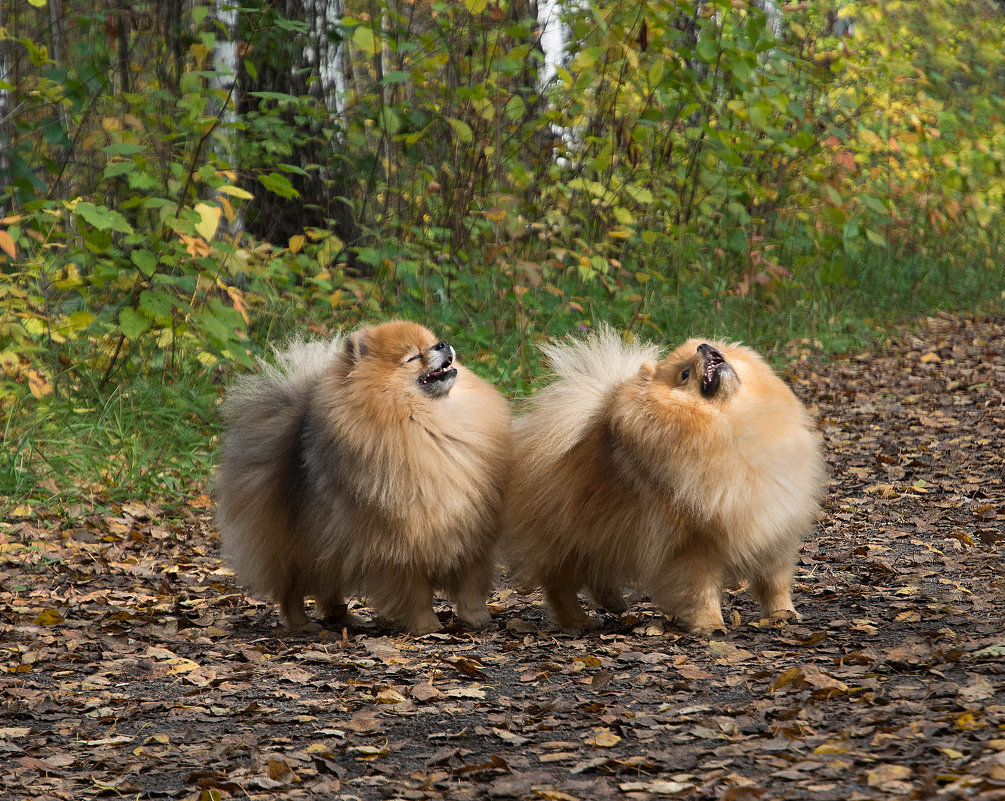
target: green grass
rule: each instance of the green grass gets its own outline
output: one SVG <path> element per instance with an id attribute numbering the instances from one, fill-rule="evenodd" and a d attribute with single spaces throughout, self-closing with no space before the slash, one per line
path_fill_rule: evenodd
<path id="1" fill-rule="evenodd" d="M 85 392 L 75 391 L 68 396 L 38 400 L 29 395 L 20 398 L 8 417 L 4 434 L 5 448 L 0 459 L 0 518 L 31 509 L 57 514 L 76 502 L 88 507 L 111 504 L 139 497 L 155 498 L 169 504 L 180 503 L 204 490 L 212 466 L 217 390 L 204 375 L 191 384 L 166 385 L 141 376 L 103 396 L 90 388 Z"/>
<path id="2" fill-rule="evenodd" d="M 806 338 L 822 355 L 863 348 L 885 336 L 893 327 L 910 318 L 942 310 L 975 311 L 1005 309 L 1005 261 L 963 269 L 923 257 L 894 261 L 880 250 L 826 272 L 812 263 L 804 275 L 766 287 L 755 284 L 753 292 L 743 295 L 736 292 L 736 276 L 726 277 L 719 271 L 684 266 L 670 279 L 650 270 L 640 282 L 634 268 L 585 285 L 573 277 L 554 276 L 549 288 L 527 293 L 509 304 L 490 304 L 470 292 L 430 307 L 406 298 L 397 312 L 447 333 L 465 357 L 479 359 L 484 376 L 496 381 L 507 394 L 519 396 L 528 392 L 543 369 L 534 343 L 606 322 L 641 337 L 673 345 L 692 335 L 744 341 L 777 360 L 784 359 L 789 344 Z"/>
<path id="3" fill-rule="evenodd" d="M 527 395 L 544 374 L 536 343 L 605 322 L 641 337 L 672 344 L 692 335 L 742 340 L 764 351 L 778 365 L 783 364 L 789 343 L 807 339 L 821 355 L 870 347 L 906 318 L 946 310 L 998 312 L 1005 309 L 1005 268 L 982 265 L 960 270 L 924 258 L 892 262 L 877 252 L 856 263 L 811 270 L 813 278 L 757 289 L 744 297 L 728 290 L 737 283 L 713 271 L 682 267 L 675 278 L 664 278 L 652 271 L 641 281 L 633 269 L 586 284 L 571 275 L 552 276 L 549 285 L 516 295 L 507 286 L 481 287 L 477 279 L 449 296 L 439 291 L 429 303 L 406 291 L 374 319 L 396 316 L 419 320 L 450 339 L 469 366 L 513 397 Z M 58 514 L 77 502 L 89 507 L 137 498 L 152 499 L 167 507 L 182 505 L 209 487 L 219 425 L 217 411 L 222 373 L 197 370 L 169 382 L 134 367 L 133 373 L 112 391 L 100 392 L 87 381 L 61 397 L 38 400 L 22 391 L 6 417 L 0 467 L 0 516 L 41 511 Z M 323 329 L 336 325 L 324 309 L 312 315 L 291 301 L 288 308 L 277 306 L 258 328 L 258 348 L 312 324 Z"/>

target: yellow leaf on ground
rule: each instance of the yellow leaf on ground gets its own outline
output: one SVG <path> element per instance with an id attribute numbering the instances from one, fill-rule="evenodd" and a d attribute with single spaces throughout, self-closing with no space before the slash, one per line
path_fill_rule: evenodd
<path id="1" fill-rule="evenodd" d="M 166 661 L 170 666 L 168 673 L 172 674 L 187 673 L 197 669 L 201 666 L 195 661 L 180 657 L 175 657 Z"/>
<path id="2" fill-rule="evenodd" d="M 586 744 L 600 748 L 605 748 L 612 747 L 621 741 L 621 737 L 609 729 L 605 728 L 596 730 L 594 736 L 585 740 Z"/>
<path id="3" fill-rule="evenodd" d="M 536 789 L 534 792 L 536 798 L 545 799 L 549 801 L 580 801 L 577 797 L 557 790 L 547 789 Z"/>
<path id="4" fill-rule="evenodd" d="M 44 626 L 52 626 L 64 622 L 64 617 L 54 609 L 45 609 L 37 615 L 34 621 L 36 624 Z"/>
<path id="5" fill-rule="evenodd" d="M 849 746 L 845 743 L 832 741 L 828 741 L 815 748 L 813 753 L 817 755 L 836 754 L 845 754 L 849 752 Z"/>
<path id="6" fill-rule="evenodd" d="M 798 681 L 802 681 L 803 677 L 802 671 L 797 667 L 791 667 L 779 676 L 770 686 L 770 691 L 775 691 Z"/>
<path id="7" fill-rule="evenodd" d="M 892 792 L 904 789 L 905 781 L 913 775 L 912 769 L 906 766 L 893 764 L 882 764 L 867 773 L 867 781 L 870 786 L 888 790 Z"/>
<path id="8" fill-rule="evenodd" d="M 956 722 L 959 729 L 966 731 L 982 728 L 987 725 L 985 722 L 977 720 L 972 713 L 968 712 L 959 716 Z"/>
<path id="9" fill-rule="evenodd" d="M 403 695 L 393 688 L 386 688 L 378 693 L 376 697 L 377 701 L 382 704 L 396 704 L 404 702 L 406 699 Z"/>

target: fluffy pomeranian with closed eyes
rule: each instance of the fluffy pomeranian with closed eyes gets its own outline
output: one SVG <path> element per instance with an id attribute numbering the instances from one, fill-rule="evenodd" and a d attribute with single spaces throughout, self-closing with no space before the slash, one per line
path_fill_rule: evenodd
<path id="1" fill-rule="evenodd" d="M 457 615 L 468 624 L 480 628 L 491 620 L 485 605 L 494 577 L 494 549 L 510 455 L 511 417 L 503 395 L 457 362 L 453 347 L 420 325 L 398 321 L 363 328 L 328 341 L 296 342 L 276 355 L 275 364 L 238 379 L 228 391 L 222 409 L 226 427 L 216 481 L 217 521 L 225 555 L 241 582 L 278 603 L 284 623 L 292 630 L 319 628 L 305 614 L 304 597 L 315 597 L 322 616 L 344 616 L 346 594 L 362 594 L 380 617 L 411 633 L 421 634 L 442 628 L 432 606 L 434 590 L 442 590 L 455 604 Z"/>
<path id="2" fill-rule="evenodd" d="M 649 593 L 655 603 L 689 630 L 705 634 L 722 627 L 721 590 L 740 580 L 748 581 L 764 617 L 794 611 L 790 590 L 799 544 L 815 521 L 826 480 L 821 445 L 813 421 L 790 389 L 752 348 L 705 339 L 690 339 L 663 358 L 657 346 L 628 343 L 606 328 L 586 338 L 544 348 L 557 378 L 534 397 L 527 412 L 514 423 L 514 467 L 504 506 L 504 543 L 514 575 L 525 584 L 541 586 L 559 624 L 573 629 L 600 625 L 585 613 L 576 594 L 585 589 L 598 605 L 618 613 L 626 609 L 622 588 L 633 585 Z"/>

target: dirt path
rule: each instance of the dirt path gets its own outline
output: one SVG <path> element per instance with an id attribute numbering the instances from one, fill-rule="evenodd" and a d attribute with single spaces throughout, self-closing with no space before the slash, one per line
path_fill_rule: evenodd
<path id="1" fill-rule="evenodd" d="M 553 629 L 538 596 L 521 597 L 503 583 L 493 598 L 494 627 L 472 636 L 460 628 L 418 639 L 363 632 L 286 637 L 271 606 L 246 599 L 221 567 L 206 508 L 195 509 L 190 522 L 160 522 L 158 511 L 137 500 L 111 515 L 0 523 L 0 746 L 2 798 L 132 798 L 580 799 L 677 797 L 695 799 L 1005 798 L 1005 320 L 945 318 L 928 320 L 877 351 L 821 363 L 799 362 L 789 378 L 822 420 L 833 480 L 819 532 L 804 546 L 796 580 L 797 623 L 760 625 L 748 593 L 726 600 L 731 631 L 710 641 L 682 634 L 639 599 L 623 619 L 609 617 L 602 631 L 575 637 Z"/>

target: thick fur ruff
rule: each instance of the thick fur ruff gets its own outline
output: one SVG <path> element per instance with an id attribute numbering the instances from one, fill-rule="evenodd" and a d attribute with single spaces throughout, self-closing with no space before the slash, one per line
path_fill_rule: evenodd
<path id="1" fill-rule="evenodd" d="M 543 587 L 558 622 L 567 627 L 596 626 L 578 602 L 577 591 L 586 588 L 599 605 L 618 612 L 626 608 L 621 589 L 632 584 L 649 592 L 656 603 L 694 632 L 722 628 L 721 593 L 724 587 L 745 578 L 758 599 L 763 616 L 794 611 L 789 593 L 800 540 L 814 524 L 825 481 L 820 439 L 804 407 L 757 353 L 741 345 L 690 339 L 662 360 L 654 346 L 628 344 L 606 328 L 585 339 L 546 347 L 557 379 L 537 394 L 514 424 L 514 465 L 504 507 L 504 544 L 517 580 Z"/>
<path id="2" fill-rule="evenodd" d="M 431 606 L 434 588 L 446 591 L 461 618 L 476 627 L 490 620 L 484 603 L 493 582 L 495 544 L 511 446 L 511 419 L 506 401 L 496 389 L 453 361 L 453 349 L 420 325 L 394 321 L 322 342 L 294 342 L 256 375 L 243 376 L 229 389 L 222 410 L 227 425 L 216 482 L 217 522 L 226 556 L 242 583 L 278 602 L 285 622 L 292 629 L 310 628 L 302 599 L 315 596 L 323 615 L 344 614 L 346 593 L 363 593 L 381 616 L 413 634 L 441 628 Z"/>

